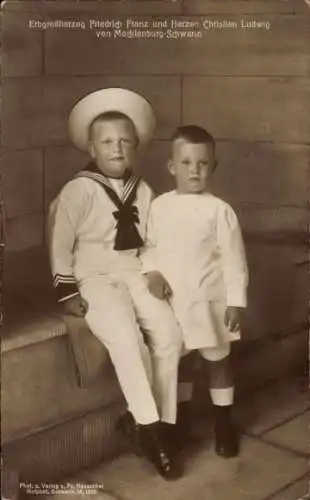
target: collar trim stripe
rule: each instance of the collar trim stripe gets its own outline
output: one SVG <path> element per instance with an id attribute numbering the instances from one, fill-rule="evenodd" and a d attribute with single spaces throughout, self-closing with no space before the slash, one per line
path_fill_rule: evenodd
<path id="1" fill-rule="evenodd" d="M 124 204 L 140 180 L 140 177 L 135 175 L 131 175 L 124 187 L 123 193 L 121 198 L 119 198 L 118 194 L 111 183 L 107 177 L 99 173 L 95 172 L 91 172 L 87 170 L 83 170 L 76 174 L 75 178 L 80 177 L 86 177 L 96 181 L 102 184 L 108 188 L 113 191 L 123 204 Z"/>
<path id="2" fill-rule="evenodd" d="M 140 179 L 140 178 L 134 175 L 132 175 L 128 180 L 124 188 L 122 196 L 122 201 L 124 204 L 129 197 L 131 193 L 138 183 Z"/>

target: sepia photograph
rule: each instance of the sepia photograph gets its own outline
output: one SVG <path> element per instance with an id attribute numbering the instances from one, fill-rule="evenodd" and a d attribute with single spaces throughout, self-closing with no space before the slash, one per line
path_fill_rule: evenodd
<path id="1" fill-rule="evenodd" d="M 1 348 L 1 499 L 6 500 L 80 500 L 89 497 L 96 500 L 303 500 L 309 498 L 309 354 L 310 254 L 309 250 L 310 136 L 310 1 L 300 0 L 4 0 L 1 5 L 0 291 Z"/>

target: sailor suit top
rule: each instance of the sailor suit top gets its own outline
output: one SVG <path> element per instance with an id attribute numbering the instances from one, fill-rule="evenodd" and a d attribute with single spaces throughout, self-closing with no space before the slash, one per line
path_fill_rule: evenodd
<path id="1" fill-rule="evenodd" d="M 50 207 L 48 223 L 50 260 L 58 302 L 63 301 L 79 293 L 79 283 L 89 277 L 125 270 L 141 270 L 141 263 L 138 256 L 139 249 L 145 236 L 147 218 L 152 197 L 152 191 L 145 182 L 131 175 L 122 188 L 118 180 L 108 180 L 94 169 L 86 169 L 65 185 Z M 131 213 L 124 214 L 122 230 L 127 231 L 129 227 L 136 230 L 136 236 L 139 241 L 118 249 L 114 248 L 118 234 L 118 224 L 122 223 L 119 216 L 122 208 L 120 201 L 116 204 L 107 194 L 105 182 L 123 204 L 134 188 L 133 201 L 130 205 Z"/>
<path id="2" fill-rule="evenodd" d="M 197 194 L 180 194 L 175 191 L 171 191 L 160 196 L 152 202 L 148 224 L 145 250 L 142 255 L 144 271 L 158 270 L 163 274 L 172 289 L 171 304 L 182 328 L 186 347 L 191 348 L 213 347 L 224 341 L 240 338 L 240 332 L 230 333 L 224 324 L 224 315 L 226 306 L 246 307 L 247 298 L 248 272 L 244 247 L 241 232 L 236 214 L 227 203 L 209 193 Z"/>

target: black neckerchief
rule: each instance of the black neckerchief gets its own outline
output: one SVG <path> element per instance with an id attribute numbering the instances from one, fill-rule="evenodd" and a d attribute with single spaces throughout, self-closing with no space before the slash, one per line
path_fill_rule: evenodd
<path id="1" fill-rule="evenodd" d="M 91 162 L 74 177 L 88 177 L 101 185 L 110 199 L 118 209 L 112 213 L 117 222 L 116 227 L 117 231 L 114 244 L 114 250 L 126 250 L 139 248 L 144 244 L 136 226 L 139 222 L 139 214 L 137 206 L 132 205 L 136 198 L 137 188 L 141 179 L 130 171 L 126 170 L 123 178 L 124 182 L 124 187 L 121 199 L 114 189 L 108 177 L 101 172 L 95 163 Z"/>

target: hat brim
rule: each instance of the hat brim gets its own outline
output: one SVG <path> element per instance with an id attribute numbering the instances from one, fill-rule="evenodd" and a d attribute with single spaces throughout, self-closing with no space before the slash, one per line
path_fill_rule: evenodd
<path id="1" fill-rule="evenodd" d="M 84 97 L 75 105 L 70 114 L 68 122 L 69 135 L 72 141 L 80 150 L 88 150 L 88 138 L 89 128 L 92 122 L 100 115 L 104 113 L 114 111 L 119 112 L 129 117 L 134 124 L 140 145 L 146 144 L 153 135 L 155 127 L 155 117 L 151 106 L 145 98 L 135 92 L 126 89 L 118 88 L 106 88 L 91 93 Z"/>

